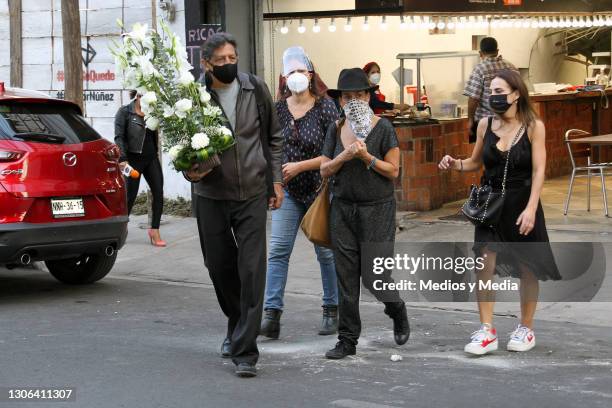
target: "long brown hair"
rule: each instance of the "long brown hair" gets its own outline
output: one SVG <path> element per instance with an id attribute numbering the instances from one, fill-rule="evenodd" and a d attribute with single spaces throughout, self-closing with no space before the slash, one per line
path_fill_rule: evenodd
<path id="1" fill-rule="evenodd" d="M 512 91 L 518 91 L 519 95 L 519 99 L 517 101 L 517 117 L 519 121 L 527 127 L 531 126 L 538 118 L 538 117 L 531 103 L 527 86 L 518 71 L 505 69 L 496 73 L 495 77 L 502 79 L 508 83 Z"/>

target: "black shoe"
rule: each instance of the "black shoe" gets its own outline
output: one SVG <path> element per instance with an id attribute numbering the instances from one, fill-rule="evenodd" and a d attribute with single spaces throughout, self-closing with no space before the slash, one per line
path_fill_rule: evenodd
<path id="1" fill-rule="evenodd" d="M 356 346 L 349 343 L 341 340 L 342 341 L 337 342 L 334 348 L 326 352 L 325 357 L 329 359 L 341 359 L 351 355 L 356 355 Z"/>
<path id="2" fill-rule="evenodd" d="M 280 318 L 283 310 L 273 309 L 266 309 L 261 325 L 259 334 L 266 337 L 274 339 L 278 339 L 280 332 Z"/>
<path id="3" fill-rule="evenodd" d="M 407 315 L 407 311 L 404 303 L 401 308 L 401 309 L 394 314 L 390 316 L 393 321 L 394 341 L 395 339 L 396 344 L 401 345 L 405 344 L 408 340 L 410 335 L 410 327 Z"/>
<path id="4" fill-rule="evenodd" d="M 338 307 L 335 305 L 324 305 L 323 310 L 321 326 L 318 333 L 320 335 L 331 335 L 336 333 L 338 328 Z"/>
<path id="5" fill-rule="evenodd" d="M 255 364 L 247 363 L 240 363 L 236 365 L 236 369 L 235 372 L 238 377 L 246 378 L 255 377 L 257 374 L 257 370 L 255 366 Z"/>
<path id="6" fill-rule="evenodd" d="M 221 357 L 224 358 L 230 358 L 231 356 L 231 341 L 229 338 L 225 338 L 222 344 L 221 349 Z"/>

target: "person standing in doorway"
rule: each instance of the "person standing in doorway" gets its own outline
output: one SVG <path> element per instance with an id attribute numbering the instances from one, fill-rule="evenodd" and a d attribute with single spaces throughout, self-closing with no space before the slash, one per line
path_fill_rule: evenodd
<path id="1" fill-rule="evenodd" d="M 254 75 L 238 72 L 238 44 L 230 33 L 216 33 L 201 46 L 206 71 L 205 82 L 211 96 L 212 103 L 220 108 L 234 135 L 237 144 L 220 155 L 221 166 L 201 172 L 196 164 L 184 176 L 195 184 L 197 222 L 204 261 L 214 286 L 221 309 L 228 318 L 227 333 L 221 348 L 222 357 L 231 358 L 236 366 L 236 375 L 250 378 L 257 374 L 256 365 L 259 355 L 256 340 L 259 332 L 263 306 L 266 268 L 266 231 L 267 209 L 281 208 L 284 194 L 282 187 L 283 178 L 281 165 L 283 140 L 273 102 L 266 84 Z"/>
<path id="2" fill-rule="evenodd" d="M 339 114 L 333 101 L 318 92 L 317 78 L 312 64 L 302 47 L 289 47 L 283 54 L 284 89 L 279 90 L 281 97 L 276 106 L 284 138 L 283 155 L 283 179 L 285 194 L 282 207 L 272 214 L 272 226 L 264 307 L 265 315 L 262 322 L 260 334 L 270 338 L 278 338 L 280 331 L 280 319 L 284 305 L 284 292 L 287 279 L 290 258 L 302 218 L 316 197 L 321 181 L 320 173 L 321 153 L 327 128 L 338 119 Z M 337 316 L 338 294 L 336 273 L 332 249 L 314 245 L 320 267 L 323 292 L 322 304 L 323 312 L 322 321 L 318 333 L 322 335 L 334 334 L 337 330 Z"/>
<path id="3" fill-rule="evenodd" d="M 494 116 L 494 112 L 491 108 L 489 102 L 489 98 L 491 94 L 490 86 L 492 79 L 496 76 L 499 71 L 506 69 L 517 70 L 515 66 L 499 55 L 498 44 L 495 38 L 489 37 L 481 39 L 479 52 L 481 61 L 473 70 L 466 85 L 463 95 L 468 96 L 469 143 L 474 143 L 476 140 L 476 136 L 478 124 L 482 118 Z"/>

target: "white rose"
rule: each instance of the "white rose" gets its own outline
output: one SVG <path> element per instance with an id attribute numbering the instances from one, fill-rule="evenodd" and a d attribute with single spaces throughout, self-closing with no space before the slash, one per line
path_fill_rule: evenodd
<path id="1" fill-rule="evenodd" d="M 188 99 L 182 99 L 178 101 L 177 101 L 174 106 L 176 116 L 180 118 L 185 118 L 186 116 L 186 112 L 190 111 L 192 108 L 192 101 Z"/>
<path id="2" fill-rule="evenodd" d="M 178 81 L 180 85 L 187 86 L 195 80 L 193 76 L 189 71 L 185 70 L 181 72 Z"/>
<path id="3" fill-rule="evenodd" d="M 225 135 L 232 136 L 232 134 L 231 130 L 224 126 L 222 128 L 221 126 L 219 130 L 221 134 Z"/>
<path id="4" fill-rule="evenodd" d="M 165 105 L 163 107 L 163 114 L 164 118 L 167 118 L 173 116 L 175 113 L 173 106 Z"/>
<path id="5" fill-rule="evenodd" d="M 154 104 L 157 102 L 157 97 L 155 93 L 156 92 L 149 91 L 145 93 L 144 93 L 141 98 L 141 104 L 149 105 Z"/>
<path id="6" fill-rule="evenodd" d="M 210 141 L 208 136 L 204 133 L 197 133 L 193 135 L 191 142 L 191 146 L 194 150 L 198 150 L 206 148 L 209 145 Z"/>
<path id="7" fill-rule="evenodd" d="M 172 161 L 176 160 L 180 152 L 184 147 L 181 145 L 176 145 L 171 148 L 170 148 L 168 153 Z"/>
<path id="8" fill-rule="evenodd" d="M 157 130 L 158 127 L 160 122 L 159 119 L 156 118 L 151 116 L 152 117 L 148 117 L 145 122 L 147 128 L 153 131 Z"/>
<path id="9" fill-rule="evenodd" d="M 200 97 L 200 101 L 204 103 L 208 103 L 210 101 L 211 97 L 211 96 L 207 91 L 205 87 L 200 87 L 199 89 Z"/>

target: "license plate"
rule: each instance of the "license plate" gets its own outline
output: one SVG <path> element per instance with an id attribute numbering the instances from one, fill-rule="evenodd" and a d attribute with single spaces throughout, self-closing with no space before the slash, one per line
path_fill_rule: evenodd
<path id="1" fill-rule="evenodd" d="M 52 213 L 53 217 L 58 218 L 79 217 L 83 217 L 85 214 L 83 202 L 83 198 L 71 198 L 69 199 L 51 199 L 51 205 Z"/>

